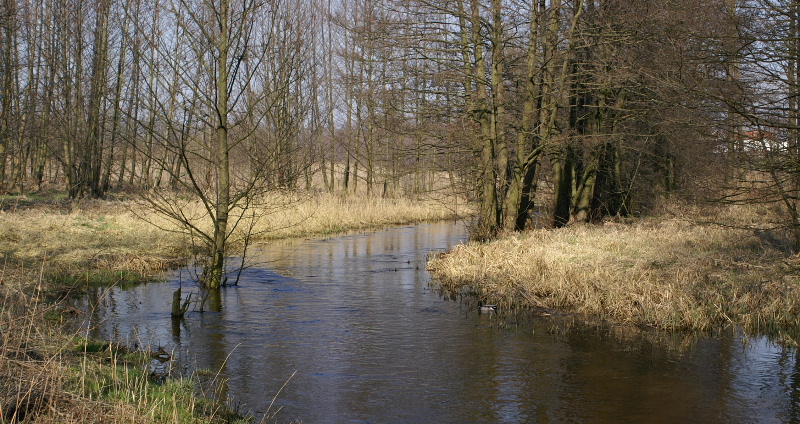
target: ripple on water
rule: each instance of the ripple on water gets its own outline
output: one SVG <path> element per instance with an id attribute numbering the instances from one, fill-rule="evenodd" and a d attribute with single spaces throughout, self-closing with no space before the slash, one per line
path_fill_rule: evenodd
<path id="1" fill-rule="evenodd" d="M 665 342 L 666 337 L 622 336 L 606 328 L 580 328 L 558 332 L 546 318 L 514 318 L 514 331 L 496 328 L 505 318 L 479 314 L 465 305 L 443 299 L 427 286 L 430 280 L 424 265 L 429 252 L 449 249 L 466 238 L 464 225 L 443 223 L 420 225 L 318 241 L 293 241 L 267 245 L 253 257 L 261 264 L 244 271 L 239 286 L 223 289 L 220 312 L 191 313 L 176 324 L 169 317 L 169 302 L 179 279 L 89 295 L 82 304 L 101 303 L 91 314 L 96 336 L 133 340 L 184 354 L 174 359 L 202 369 L 219 371 L 228 381 L 225 392 L 256 412 L 282 408 L 279 421 L 416 423 L 498 422 L 800 422 L 800 375 L 795 351 L 782 349 L 761 338 L 750 338 L 746 345 L 735 334 L 703 339 L 687 344 Z M 284 383 L 275 405 L 270 404 Z"/>

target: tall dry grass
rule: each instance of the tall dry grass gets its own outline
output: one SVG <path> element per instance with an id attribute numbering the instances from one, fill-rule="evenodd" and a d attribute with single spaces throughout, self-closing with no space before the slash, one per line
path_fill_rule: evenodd
<path id="1" fill-rule="evenodd" d="M 180 238 L 164 234 L 161 230 L 138 219 L 132 208 L 136 205 L 130 202 L 83 201 L 58 205 L 37 206 L 16 210 L 0 211 L 0 254 L 4 260 L 0 278 L 5 274 L 45 270 L 45 276 L 73 274 L 88 270 L 116 273 L 123 276 L 133 274 L 145 277 L 174 265 L 185 251 Z"/>
<path id="2" fill-rule="evenodd" d="M 77 275 L 87 280 L 98 274 L 105 274 L 101 280 L 109 282 L 143 279 L 180 263 L 191 256 L 192 241 L 178 224 L 134 201 L 83 201 L 56 205 L 46 204 L 14 210 L 0 210 L 0 255 L 3 261 L 0 276 L 46 267 L 46 274 L 52 276 Z M 251 243 L 289 237 L 329 236 L 343 232 L 457 217 L 469 214 L 470 210 L 464 201 L 456 198 L 421 200 L 362 197 L 342 197 L 320 193 L 308 194 L 282 193 L 258 200 L 257 207 L 247 212 L 244 221 L 234 230 L 232 247 L 234 255 L 247 231 L 252 232 Z M 183 207 L 186 216 L 193 217 L 195 225 L 208 230 L 211 223 L 204 215 L 204 210 L 198 202 L 186 201 Z M 77 284 L 72 277 L 70 284 Z"/>
<path id="3" fill-rule="evenodd" d="M 433 259 L 429 265 L 447 289 L 471 291 L 480 297 L 504 304 L 517 303 L 565 311 L 610 321 L 675 330 L 708 330 L 720 325 L 738 324 L 750 331 L 762 331 L 794 338 L 800 330 L 800 281 L 797 257 L 788 255 L 770 233 L 696 222 L 681 217 L 643 219 L 626 224 L 609 222 L 602 226 L 576 226 L 517 234 L 486 244 L 472 243 L 458 246 L 447 254 Z M 746 221 L 757 223 L 764 212 L 755 207 L 737 207 L 715 212 L 715 219 L 727 216 L 729 222 L 739 225 Z M 693 214 L 694 221 L 709 219 L 709 214 Z"/>
<path id="4" fill-rule="evenodd" d="M 274 207 L 263 212 L 253 228 L 256 242 L 284 238 L 337 235 L 344 232 L 378 228 L 412 223 L 464 217 L 472 213 L 471 206 L 464 200 L 456 197 L 417 199 L 403 198 L 357 197 L 344 197 L 323 193 L 316 193 L 312 196 L 306 195 L 278 195 L 266 202 Z"/>
<path id="5" fill-rule="evenodd" d="M 0 288 L 0 423 L 132 423 L 216 423 L 247 422 L 243 417 L 231 412 L 225 402 L 211 393 L 199 393 L 193 378 L 181 378 L 155 379 L 148 365 L 151 360 L 150 352 L 129 351 L 115 343 L 89 340 L 65 318 L 83 313 L 66 305 L 42 302 L 41 284 L 37 284 L 39 289 L 29 292 L 25 290 L 26 283 L 13 278 L 6 279 Z"/>
<path id="6" fill-rule="evenodd" d="M 192 239 L 182 232 L 180 226 L 136 201 L 34 201 L 24 198 L 0 198 L 0 423 L 22 422 L 61 423 L 196 423 L 232 422 L 239 418 L 216 402 L 198 394 L 195 382 L 185 379 L 174 379 L 155 385 L 144 368 L 150 356 L 141 352 L 128 352 L 113 343 L 87 340 L 81 333 L 61 324 L 72 314 L 80 312 L 62 304 L 63 295 L 78 293 L 91 284 L 109 284 L 146 280 L 163 270 L 179 265 L 192 255 Z M 252 218 L 235 229 L 233 241 L 242 239 L 246 229 L 252 230 L 251 243 L 289 237 L 329 236 L 343 232 L 456 217 L 469 212 L 460 199 L 435 200 L 386 199 L 352 196 L 347 198 L 321 193 L 283 193 L 260 199 L 247 217 Z M 199 204 L 188 201 L 183 204 L 187 216 L 194 216 L 200 226 L 210 225 Z M 232 243 L 233 255 L 241 244 Z"/>

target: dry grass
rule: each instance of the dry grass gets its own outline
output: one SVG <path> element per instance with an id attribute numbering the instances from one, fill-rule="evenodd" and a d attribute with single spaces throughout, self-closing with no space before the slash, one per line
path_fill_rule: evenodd
<path id="1" fill-rule="evenodd" d="M 65 282 L 67 288 L 74 287 L 78 279 L 90 280 L 101 273 L 101 282 L 109 283 L 143 279 L 179 264 L 191 255 L 191 240 L 181 233 L 177 225 L 139 203 L 128 201 L 83 201 L 58 204 L 36 204 L 15 210 L 0 211 L 0 254 L 3 260 L 0 270 L 0 279 L 43 267 L 50 281 L 71 275 Z M 469 212 L 462 201 L 452 199 L 419 201 L 357 197 L 344 199 L 326 194 L 305 195 L 281 194 L 261 201 L 253 211 L 257 218 L 253 223 L 254 235 L 251 240 L 257 242 L 290 237 L 328 236 L 349 231 L 449 218 Z M 198 226 L 207 228 L 209 223 L 198 203 L 187 201 L 183 208 L 187 216 L 194 216 Z M 233 240 L 240 240 L 248 223 L 239 226 Z"/>
<path id="2" fill-rule="evenodd" d="M 453 197 L 442 199 L 412 200 L 407 198 L 341 197 L 328 194 L 315 194 L 314 196 L 290 197 L 283 196 L 269 203 L 276 206 L 259 220 L 254 229 L 257 234 L 256 241 L 262 241 L 283 238 L 335 235 L 350 231 L 371 229 L 419 222 L 458 218 L 470 214 L 471 210 L 464 200 Z"/>
<path id="3" fill-rule="evenodd" d="M 438 274 L 444 286 L 454 290 L 465 289 L 503 304 L 518 302 L 539 307 L 561 310 L 610 321 L 675 330 L 709 330 L 718 326 L 735 323 L 750 331 L 761 331 L 795 337 L 800 329 L 800 287 L 797 269 L 798 261 L 775 246 L 772 238 L 758 232 L 710 224 L 700 224 L 674 217 L 645 219 L 626 224 L 609 222 L 602 226 L 577 226 L 554 230 L 541 230 L 509 236 L 493 243 L 462 245 L 430 262 L 429 267 Z M 715 216 L 694 214 L 693 218 L 706 220 L 726 218 L 731 225 L 760 222 L 768 212 L 755 207 L 735 207 L 715 212 Z"/>
<path id="4" fill-rule="evenodd" d="M 4 260 L 4 273 L 25 271 L 22 267 L 44 267 L 47 274 L 65 274 L 88 269 L 112 272 L 133 273 L 146 276 L 172 266 L 185 250 L 178 237 L 164 237 L 163 232 L 138 220 L 131 210 L 132 202 L 120 202 L 82 201 L 55 207 L 34 207 L 13 211 L 0 211 L 0 252 Z"/>
<path id="5" fill-rule="evenodd" d="M 175 378 L 161 382 L 155 381 L 149 371 L 150 352 L 131 352 L 113 343 L 91 341 L 82 336 L 80 330 L 70 330 L 68 316 L 83 313 L 68 306 L 42 302 L 41 291 L 25 292 L 23 282 L 8 279 L 0 289 L 0 401 L 0 422 L 5 423 L 211 423 L 235 422 L 241 418 L 229 410 L 224 403 L 197 392 L 193 379 Z"/>
<path id="6" fill-rule="evenodd" d="M 250 208 L 244 211 L 235 207 L 231 212 L 231 225 L 236 226 L 231 239 L 241 239 L 247 232 L 251 233 L 251 241 L 264 241 L 286 238 L 335 235 L 345 232 L 427 221 L 457 218 L 470 214 L 471 210 L 464 200 L 454 197 L 413 200 L 408 198 L 344 197 L 318 192 L 295 192 L 291 193 L 274 193 L 254 200 Z M 211 223 L 205 210 L 199 202 L 174 195 L 159 202 L 181 211 L 182 215 L 196 227 L 207 233 L 211 233 Z M 164 229 L 176 229 L 175 224 L 140 206 L 132 209 L 144 220 Z"/>
<path id="7" fill-rule="evenodd" d="M 154 385 L 145 369 L 149 355 L 139 352 L 128 352 L 112 343 L 91 341 L 62 324 L 69 315 L 82 313 L 59 302 L 66 293 L 79 293 L 90 284 L 111 284 L 150 279 L 153 274 L 178 265 L 191 255 L 191 239 L 182 234 L 174 223 L 133 201 L 37 201 L 19 197 L 0 199 L 0 379 L 0 423 L 30 422 L 53 423 L 209 423 L 237 421 L 239 417 L 228 412 L 221 403 L 197 394 L 198 384 L 191 380 L 175 379 Z M 455 201 L 359 198 L 344 199 L 324 194 L 280 194 L 262 200 L 255 211 L 254 242 L 287 237 L 328 236 L 342 232 L 454 217 L 469 211 Z M 186 202 L 185 213 L 195 216 L 200 225 L 208 225 L 198 204 Z M 241 236 L 242 226 L 234 237 Z"/>
<path id="8" fill-rule="evenodd" d="M 0 199 L 0 379 L 0 422 L 121 423 L 204 423 L 236 421 L 237 416 L 229 414 L 219 403 L 198 395 L 196 383 L 178 378 L 156 386 L 143 369 L 150 357 L 146 354 L 126 351 L 112 344 L 89 341 L 60 324 L 66 315 L 80 312 L 52 301 L 68 293 L 79 293 L 90 284 L 111 284 L 150 279 L 155 274 L 184 262 L 192 253 L 192 242 L 175 223 L 134 201 L 42 201 L 19 197 Z M 253 242 L 290 237 L 328 236 L 342 232 L 454 217 L 469 212 L 460 201 L 386 199 L 359 197 L 343 198 L 319 193 L 303 194 L 274 194 L 260 201 L 252 216 Z M 198 225 L 210 224 L 198 204 L 187 201 L 183 206 L 185 214 L 196 217 Z M 232 239 L 240 239 L 246 226 L 239 226 Z"/>

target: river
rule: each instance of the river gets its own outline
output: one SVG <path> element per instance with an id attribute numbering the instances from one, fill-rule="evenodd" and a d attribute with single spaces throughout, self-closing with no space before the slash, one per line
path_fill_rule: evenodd
<path id="1" fill-rule="evenodd" d="M 568 326 L 548 318 L 507 317 L 484 313 L 439 295 L 425 269 L 428 253 L 445 250 L 466 239 L 463 223 L 433 223 L 389 229 L 367 234 L 352 234 L 324 240 L 294 240 L 266 244 L 253 255 L 256 265 L 244 271 L 239 285 L 223 288 L 217 311 L 193 312 L 177 322 L 170 318 L 171 293 L 181 284 L 190 292 L 185 270 L 175 273 L 169 281 L 94 292 L 81 301 L 81 306 L 91 311 L 92 335 L 140 346 L 160 346 L 173 353 L 184 370 L 200 370 L 225 377 L 224 394 L 259 417 L 268 411 L 279 422 L 326 423 L 507 423 L 588 422 L 741 423 L 800 422 L 800 368 L 796 350 L 779 348 L 766 339 L 725 332 L 713 337 L 687 337 L 607 326 Z"/>

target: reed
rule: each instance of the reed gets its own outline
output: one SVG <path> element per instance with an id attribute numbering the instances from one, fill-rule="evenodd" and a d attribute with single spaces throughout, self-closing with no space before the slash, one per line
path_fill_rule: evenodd
<path id="1" fill-rule="evenodd" d="M 734 228 L 748 219 L 757 224 L 757 214 L 747 208 L 731 209 L 710 214 L 681 214 L 705 220 L 727 216 L 727 222 L 738 225 L 725 226 L 674 217 L 650 218 L 624 223 L 609 222 L 601 226 L 573 226 L 561 229 L 546 229 L 511 235 L 490 243 L 467 243 L 429 261 L 429 269 L 437 274 L 443 286 L 450 290 L 465 290 L 494 302 L 518 302 L 532 306 L 571 312 L 588 318 L 679 331 L 703 331 L 730 324 L 737 324 L 752 332 L 766 332 L 792 341 L 800 331 L 800 279 L 798 258 L 786 253 L 775 237 L 767 237 L 762 230 Z"/>
<path id="2" fill-rule="evenodd" d="M 40 203 L 14 210 L 0 211 L 0 252 L 5 264 L 0 276 L 43 268 L 46 282 L 53 284 L 61 291 L 79 291 L 84 286 L 132 282 L 146 280 L 165 270 L 179 265 L 192 255 L 192 241 L 178 224 L 151 210 L 143 203 L 132 201 L 80 201 L 60 204 Z M 323 193 L 275 193 L 258 200 L 255 207 L 247 211 L 231 237 L 232 254 L 242 247 L 246 236 L 250 234 L 248 242 L 255 243 L 281 238 L 329 236 L 345 232 L 425 221 L 456 218 L 471 213 L 465 201 L 456 198 L 412 200 L 405 198 L 341 197 Z M 187 201 L 183 208 L 186 216 L 192 217 L 200 228 L 210 225 L 199 202 Z"/>
<path id="3" fill-rule="evenodd" d="M 253 227 L 256 241 L 265 241 L 274 239 L 317 236 L 329 236 L 351 231 L 357 231 L 420 222 L 459 218 L 471 214 L 472 210 L 465 200 L 455 197 L 418 199 L 402 198 L 356 197 L 344 197 L 323 193 L 317 193 L 312 196 L 306 195 L 295 196 L 279 195 L 267 202 L 273 206 L 272 210 L 265 211 Z"/>
<path id="4" fill-rule="evenodd" d="M 192 240 L 184 234 L 179 226 L 135 201 L 32 201 L 23 197 L 0 199 L 0 379 L 0 423 L 208 423 L 237 422 L 245 419 L 229 410 L 203 376 L 168 379 L 157 385 L 145 369 L 150 356 L 145 352 L 131 352 L 113 343 L 93 341 L 69 325 L 74 315 L 83 313 L 69 306 L 64 296 L 79 293 L 91 285 L 121 284 L 151 279 L 157 273 L 180 264 L 192 255 Z M 352 196 L 347 198 L 317 193 L 274 193 L 258 201 L 232 239 L 242 241 L 246 228 L 252 232 L 251 243 L 286 237 L 328 236 L 344 232 L 456 217 L 469 211 L 459 199 L 437 200 L 384 199 Z M 199 203 L 186 202 L 186 213 L 205 225 Z M 262 421 L 273 419 L 276 411 L 271 411 Z M 242 244 L 233 243 L 233 252 Z"/>
<path id="5" fill-rule="evenodd" d="M 13 279 L 5 279 L 0 294 L 0 327 L 2 338 L 0 351 L 0 423 L 225 423 L 246 422 L 244 418 L 231 412 L 223 401 L 196 391 L 196 385 L 193 378 L 168 378 L 160 382 L 153 379 L 147 366 L 150 360 L 149 352 L 130 351 L 115 343 L 90 340 L 68 323 L 70 315 L 83 313 L 65 305 L 42 302 L 42 291 L 25 292 L 23 282 Z"/>

